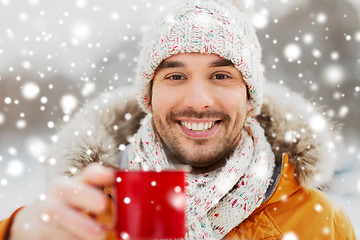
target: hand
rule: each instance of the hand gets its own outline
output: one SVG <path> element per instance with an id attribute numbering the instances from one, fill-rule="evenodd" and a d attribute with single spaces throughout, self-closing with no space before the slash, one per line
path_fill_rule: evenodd
<path id="1" fill-rule="evenodd" d="M 68 178 L 60 177 L 50 184 L 46 192 L 46 198 L 42 200 L 38 200 L 20 211 L 15 218 L 10 231 L 10 240 L 36 239 L 37 240 L 54 240 L 59 239 L 63 240 L 82 239 L 103 239 L 106 234 L 106 229 L 101 223 L 90 217 L 86 213 L 93 215 L 99 215 L 105 212 L 108 203 L 107 197 L 100 188 L 106 186 L 112 185 L 114 176 L 112 171 L 98 164 L 89 164 L 79 176 Z"/>

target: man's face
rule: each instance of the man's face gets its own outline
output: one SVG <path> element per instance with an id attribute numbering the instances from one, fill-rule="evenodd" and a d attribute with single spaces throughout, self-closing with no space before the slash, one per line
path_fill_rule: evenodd
<path id="1" fill-rule="evenodd" d="M 162 141 L 168 154 L 178 162 L 190 165 L 196 168 L 204 168 L 212 166 L 224 161 L 227 156 L 232 153 L 239 141 L 247 110 L 247 90 L 241 74 L 230 61 L 220 57 L 215 54 L 185 53 L 172 56 L 164 60 L 157 69 L 153 80 L 151 104 L 150 108 L 153 115 L 153 122 L 155 129 Z"/>

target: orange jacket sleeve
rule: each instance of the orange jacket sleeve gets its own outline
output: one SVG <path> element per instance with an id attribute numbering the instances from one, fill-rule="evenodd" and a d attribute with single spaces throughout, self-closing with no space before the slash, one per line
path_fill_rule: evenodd
<path id="1" fill-rule="evenodd" d="M 0 240 L 7 240 L 9 236 L 9 232 L 11 224 L 13 220 L 17 214 L 22 208 L 20 208 L 16 210 L 9 218 L 4 220 L 0 222 Z"/>

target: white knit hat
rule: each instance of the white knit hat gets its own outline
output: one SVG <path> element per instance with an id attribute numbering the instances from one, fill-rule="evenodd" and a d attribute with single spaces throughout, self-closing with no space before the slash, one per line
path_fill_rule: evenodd
<path id="1" fill-rule="evenodd" d="M 151 83 L 156 69 L 164 59 L 176 54 L 193 52 L 209 54 L 213 53 L 231 61 L 237 69 L 241 72 L 248 89 L 249 94 L 249 98 L 253 106 L 250 114 L 259 115 L 263 97 L 263 90 L 262 90 L 264 78 L 261 68 L 261 48 L 252 23 L 248 16 L 240 9 L 238 3 L 235 4 L 226 0 L 187 0 L 180 3 L 168 11 L 156 21 L 152 28 L 144 37 L 137 67 L 137 96 L 140 106 L 147 112 L 149 112 L 149 104 L 151 97 Z M 241 2 L 245 0 L 237 0 Z"/>

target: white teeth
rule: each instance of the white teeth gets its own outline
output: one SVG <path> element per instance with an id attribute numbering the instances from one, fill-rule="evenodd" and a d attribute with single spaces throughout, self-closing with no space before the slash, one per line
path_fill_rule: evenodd
<path id="1" fill-rule="evenodd" d="M 198 123 L 193 123 L 185 122 L 181 121 L 181 124 L 185 127 L 191 130 L 196 131 L 203 131 L 208 130 L 214 126 L 215 122 L 200 123 L 196 124 Z"/>

